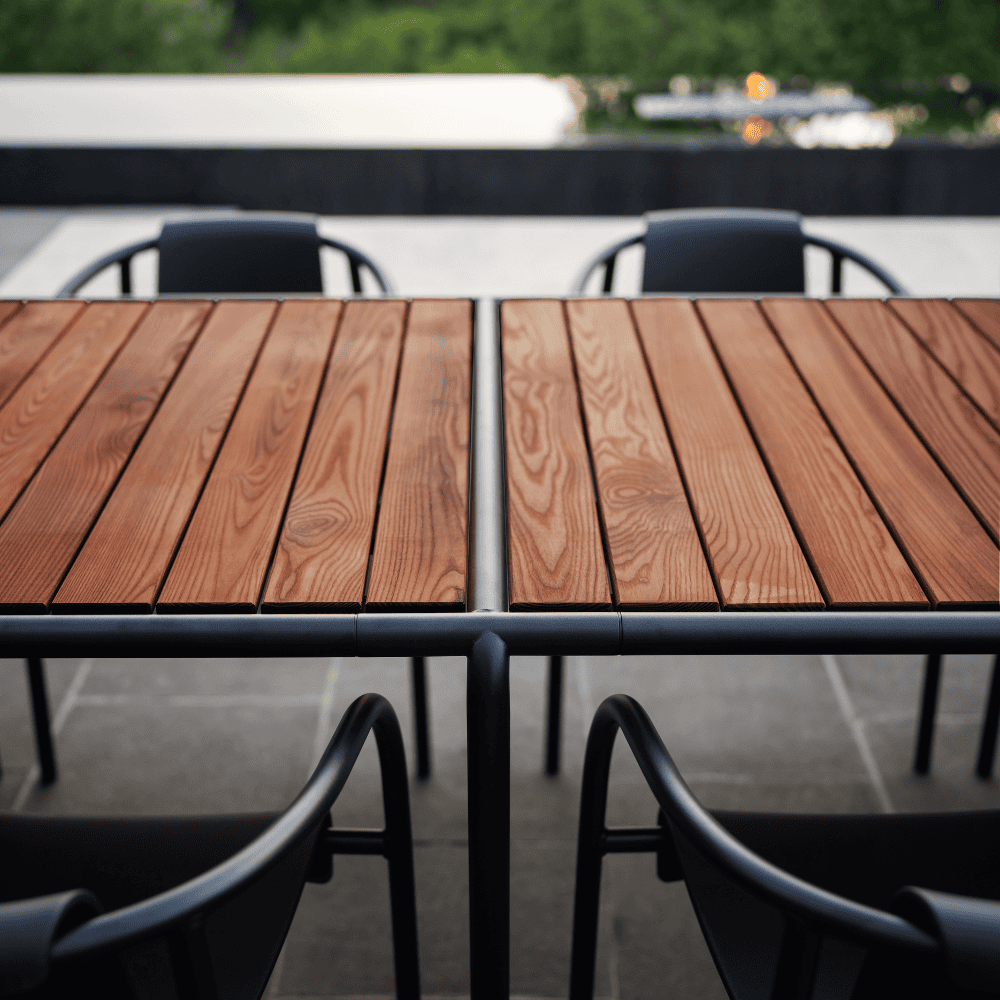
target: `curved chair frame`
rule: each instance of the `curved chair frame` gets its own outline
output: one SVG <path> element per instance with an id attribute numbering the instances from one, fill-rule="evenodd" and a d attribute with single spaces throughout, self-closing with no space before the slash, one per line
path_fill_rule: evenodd
<path id="1" fill-rule="evenodd" d="M 994 965 L 1000 948 L 1000 904 L 908 888 L 896 899 L 908 902 L 907 915 L 927 906 L 939 918 L 946 911 L 936 936 L 899 916 L 836 895 L 791 875 L 749 850 L 702 807 L 685 783 L 646 712 L 633 698 L 620 694 L 606 699 L 597 710 L 588 738 L 583 775 L 572 946 L 570 1000 L 588 1000 L 593 996 L 602 858 L 607 853 L 657 852 L 660 876 L 668 880 L 682 877 L 670 827 L 687 840 L 711 865 L 759 899 L 796 918 L 812 932 L 831 933 L 845 940 L 905 953 L 951 957 L 950 946 L 956 945 L 958 963 L 980 974 L 984 953 Z M 661 810 L 661 827 L 611 830 L 605 827 L 610 761 L 618 729 L 622 732 Z M 948 906 L 956 917 L 954 925 L 945 927 Z"/>
<path id="2" fill-rule="evenodd" d="M 830 252 L 833 259 L 831 290 L 834 295 L 842 292 L 842 266 L 845 259 L 853 261 L 866 269 L 885 285 L 890 292 L 897 295 L 907 294 L 906 290 L 882 267 L 863 254 L 835 242 L 803 234 L 803 245 L 814 245 Z M 590 262 L 574 287 L 572 294 L 580 296 L 585 294 L 585 287 L 593 271 L 602 265 L 605 269 L 602 293 L 608 295 L 611 291 L 617 254 L 623 250 L 645 241 L 645 234 L 639 234 L 622 241 L 605 250 Z"/>
<path id="3" fill-rule="evenodd" d="M 117 264 L 120 270 L 122 295 L 132 295 L 131 259 L 138 254 L 159 247 L 159 238 L 135 243 L 119 249 L 93 263 L 77 274 L 55 294 L 59 298 L 75 296 L 79 289 L 106 268 Z M 344 253 L 349 263 L 353 292 L 362 293 L 360 273 L 362 266 L 368 269 L 384 294 L 391 295 L 393 291 L 391 284 L 372 259 L 355 248 L 319 235 L 319 245 L 329 247 Z"/>
<path id="4" fill-rule="evenodd" d="M 384 697 L 369 693 L 358 698 L 348 709 L 307 785 L 283 814 L 257 838 L 226 861 L 199 876 L 156 896 L 93 918 L 51 942 L 48 962 L 53 966 L 121 949 L 186 926 L 250 886 L 282 861 L 310 831 L 321 829 L 316 851 L 321 854 L 380 854 L 388 860 L 395 972 L 398 997 L 418 1000 L 420 993 L 415 891 L 407 770 L 401 732 L 394 710 Z M 349 831 L 325 830 L 329 810 L 340 794 L 371 731 L 375 734 L 381 767 L 385 828 L 381 831 Z M 15 951 L 24 944 L 18 939 L 38 926 L 33 910 L 44 900 L 26 900 L 0 905 L 0 961 L 7 973 L 12 959 L 3 943 L 10 942 Z"/>

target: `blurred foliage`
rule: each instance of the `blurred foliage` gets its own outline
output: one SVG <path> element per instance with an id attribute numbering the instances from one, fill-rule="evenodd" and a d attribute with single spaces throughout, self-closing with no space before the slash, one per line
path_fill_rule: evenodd
<path id="1" fill-rule="evenodd" d="M 69 73 L 192 72 L 209 71 L 218 66 L 231 25 L 231 12 L 210 0 L 29 0 L 0 0 L 0 73 Z"/>
<path id="2" fill-rule="evenodd" d="M 829 81 L 847 82 L 883 107 L 910 102 L 925 108 L 904 130 L 974 128 L 1000 89 L 1000 0 L 759 0 L 754 6 L 739 0 L 297 0 L 0 0 L 0 72 L 308 72 L 312 73 L 531 72 L 620 82 L 619 102 L 589 101 L 587 129 L 659 130 L 634 118 L 630 96 L 637 80 L 648 93 L 679 73 L 710 84 L 727 78 L 737 85 L 750 70 L 761 70 L 787 87 Z M 963 94 L 949 93 L 946 81 L 957 72 L 970 78 L 973 89 Z"/>

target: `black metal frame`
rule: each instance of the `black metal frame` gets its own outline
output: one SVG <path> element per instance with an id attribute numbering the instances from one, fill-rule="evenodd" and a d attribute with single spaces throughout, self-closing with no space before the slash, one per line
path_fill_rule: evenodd
<path id="1" fill-rule="evenodd" d="M 785 926 L 775 974 L 774 998 L 809 997 L 820 956 L 819 945 L 824 934 L 893 953 L 898 962 L 910 955 L 946 955 L 950 972 L 960 981 L 986 977 L 996 985 L 996 949 L 1000 944 L 1000 904 L 907 888 L 904 893 L 907 917 L 918 911 L 935 918 L 914 923 L 904 917 L 849 900 L 792 876 L 749 850 L 703 809 L 686 785 L 647 714 L 635 700 L 622 694 L 607 698 L 598 709 L 590 729 L 583 769 L 571 964 L 570 1000 L 588 1000 L 593 996 L 602 862 L 606 853 L 657 853 L 657 873 L 664 882 L 684 879 L 687 865 L 678 849 L 682 843 L 712 869 L 759 900 L 771 904 L 784 916 Z M 605 821 L 612 749 L 620 729 L 661 811 L 657 828 L 607 829 Z"/>
<path id="2" fill-rule="evenodd" d="M 159 247 L 159 239 L 152 239 L 128 245 L 101 258 L 79 272 L 55 294 L 59 298 L 75 296 L 79 289 L 107 268 L 117 264 L 120 270 L 121 294 L 132 295 L 131 260 L 139 253 Z M 344 253 L 347 258 L 350 270 L 353 292 L 359 295 L 362 291 L 360 272 L 361 266 L 368 269 L 384 294 L 389 295 L 393 293 L 391 283 L 368 256 L 354 248 L 342 243 L 319 235 L 319 246 L 326 246 Z"/>
<path id="3" fill-rule="evenodd" d="M 473 996 L 507 997 L 509 984 L 510 733 L 509 656 L 542 654 L 556 659 L 550 666 L 546 764 L 551 764 L 558 748 L 559 666 L 564 655 L 608 655 L 721 653 L 738 654 L 843 653 L 995 653 L 1000 647 L 1000 611 L 758 612 L 743 614 L 691 612 L 508 612 L 502 391 L 497 303 L 478 301 L 473 345 L 472 428 L 470 444 L 468 612 L 439 614 L 103 616 L 0 616 L 0 652 L 7 657 L 78 656 L 172 656 L 287 656 L 289 649 L 302 656 L 467 656 L 468 668 L 467 708 L 469 771 L 470 915 Z M 995 675 L 986 714 L 995 734 L 1000 714 L 1000 686 Z M 610 839 L 633 850 L 647 850 L 652 833 Z"/>
<path id="4" fill-rule="evenodd" d="M 311 831 L 320 831 L 309 870 L 327 870 L 332 854 L 379 854 L 387 859 L 397 996 L 420 1000 L 420 981 L 412 838 L 406 760 L 398 721 L 389 702 L 377 694 L 359 696 L 349 707 L 307 785 L 290 806 L 262 834 L 228 860 L 193 879 L 138 903 L 90 919 L 61 936 L 55 937 L 55 925 L 45 932 L 28 901 L 0 904 L 0 924 L 17 939 L 18 926 L 26 934 L 51 933 L 46 964 L 56 968 L 62 963 L 83 960 L 163 935 L 190 936 L 191 929 L 200 927 L 204 914 L 232 898 L 280 864 Z M 324 830 L 330 809 L 342 790 L 371 731 L 375 736 L 380 761 L 385 826 L 383 830 Z M 23 942 L 14 941 L 13 948 L 32 955 Z"/>
<path id="5" fill-rule="evenodd" d="M 867 270 L 883 283 L 892 294 L 904 296 L 908 292 L 883 268 L 866 256 L 839 243 L 802 233 L 803 248 L 807 245 L 817 246 L 830 252 L 832 259 L 831 294 L 840 294 L 842 290 L 842 264 L 845 259 L 853 261 Z M 572 295 L 584 295 L 587 282 L 593 271 L 599 267 L 604 266 L 603 294 L 611 294 L 616 260 L 618 253 L 627 248 L 644 242 L 646 234 L 639 234 L 619 242 L 605 250 L 589 263 L 574 287 Z"/>

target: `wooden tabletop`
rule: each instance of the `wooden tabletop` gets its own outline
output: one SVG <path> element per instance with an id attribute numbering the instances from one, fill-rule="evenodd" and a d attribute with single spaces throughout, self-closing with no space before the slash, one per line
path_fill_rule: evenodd
<path id="1" fill-rule="evenodd" d="M 997 609 L 1000 588 L 1000 301 L 942 301 L 688 300 L 649 298 L 637 300 L 508 301 L 501 308 L 511 610 L 621 609 L 692 610 Z"/>
<path id="2" fill-rule="evenodd" d="M 276 302 L 0 302 L 0 613 L 43 613 L 324 612 L 464 610 L 466 594 L 467 502 L 472 313 L 469 301 L 374 301 L 293 300 Z"/>
<path id="3" fill-rule="evenodd" d="M 501 306 L 510 603 L 512 610 L 701 610 L 996 609 L 1000 593 L 1000 301 L 648 300 L 508 301 Z M 298 301 L 0 302 L 0 614 L 102 613 L 463 611 L 466 603 L 472 304 L 467 301 Z"/>

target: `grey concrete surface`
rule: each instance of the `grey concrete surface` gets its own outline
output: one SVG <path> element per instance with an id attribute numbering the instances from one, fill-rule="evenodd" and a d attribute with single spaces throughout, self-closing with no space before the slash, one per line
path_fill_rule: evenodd
<path id="1" fill-rule="evenodd" d="M 540 296 L 568 294 L 587 262 L 605 247 L 642 229 L 640 218 L 451 218 L 338 217 L 319 220 L 322 233 L 357 246 L 381 265 L 403 296 Z M 910 218 L 807 218 L 806 231 L 842 242 L 871 256 L 895 275 L 912 294 L 941 296 L 1000 296 L 1000 219 Z M 170 210 L 77 210 L 51 214 L 21 210 L 0 210 L 0 262 L 8 261 L 6 275 L 0 271 L 0 297 L 48 297 L 90 262 L 119 247 L 157 235 L 164 219 L 229 212 L 225 210 Z M 623 252 L 616 273 L 615 292 L 633 294 L 640 288 L 642 249 Z M 825 295 L 829 289 L 829 255 L 812 247 L 807 252 L 807 292 Z M 347 294 L 350 287 L 343 258 L 331 251 L 324 254 L 324 281 L 327 295 Z M 135 259 L 133 283 L 137 295 L 155 295 L 155 254 L 149 253 Z M 845 266 L 846 295 L 881 295 L 883 286 L 857 266 Z M 112 269 L 89 284 L 84 293 L 94 297 L 118 296 L 118 275 Z M 59 224 L 48 233 L 30 228 L 36 216 Z"/>
<path id="2" fill-rule="evenodd" d="M 917 656 L 673 657 L 567 657 L 565 679 L 563 771 L 556 779 L 542 776 L 545 658 L 522 657 L 512 660 L 512 990 L 521 997 L 560 997 L 567 991 L 579 783 L 587 724 L 601 699 L 618 690 L 643 702 L 696 794 L 710 807 L 819 812 L 961 809 L 1000 806 L 999 786 L 973 777 L 978 728 L 991 659 L 981 656 L 946 656 L 932 774 L 918 779 L 910 771 L 922 661 Z M 412 767 L 412 725 L 408 660 L 288 659 L 273 660 L 56 660 L 46 662 L 61 771 L 55 786 L 38 788 L 23 662 L 0 660 L 0 809 L 45 814 L 158 814 L 279 808 L 293 797 L 348 704 L 366 690 L 386 694 L 400 714 Z M 411 781 L 421 951 L 425 996 L 468 996 L 468 941 L 464 659 L 429 659 L 433 775 L 428 782 Z M 603 880 L 597 995 L 616 1000 L 637 1000 L 653 995 L 720 999 L 725 996 L 682 885 L 657 882 L 652 856 L 610 857 Z M 339 857 L 331 884 L 307 886 L 269 992 L 270 997 L 387 997 L 393 994 L 384 862 L 373 858 Z M 613 762 L 608 822 L 648 825 L 657 810 L 627 749 L 619 743 Z M 369 744 L 334 809 L 335 824 L 377 826 L 382 820 L 376 752 Z"/>

